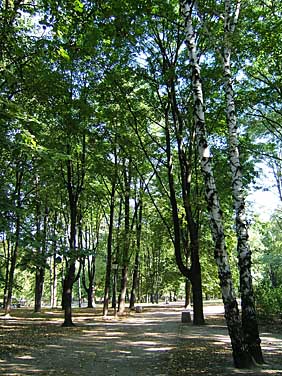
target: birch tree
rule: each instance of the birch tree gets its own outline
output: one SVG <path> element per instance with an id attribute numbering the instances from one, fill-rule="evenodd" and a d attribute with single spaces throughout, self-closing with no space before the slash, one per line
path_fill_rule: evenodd
<path id="1" fill-rule="evenodd" d="M 254 358 L 257 363 L 263 363 L 263 358 L 260 345 L 261 341 L 259 335 L 252 282 L 251 265 L 251 252 L 248 240 L 248 226 L 245 209 L 245 201 L 243 183 L 243 178 L 238 145 L 239 147 L 235 102 L 233 84 L 233 79 L 231 69 L 231 57 L 232 51 L 231 38 L 235 31 L 239 16 L 240 10 L 240 1 L 234 2 L 230 0 L 225 0 L 224 29 L 224 45 L 222 53 L 224 80 L 224 84 L 226 99 L 226 117 L 229 134 L 229 156 L 232 179 L 232 188 L 235 211 L 235 215 L 237 239 L 237 243 L 238 261 L 240 277 L 240 286 L 242 313 L 243 340 L 250 355 Z"/>
<path id="2" fill-rule="evenodd" d="M 191 0 L 181 0 L 180 3 L 185 26 L 185 34 L 188 51 L 191 70 L 191 75 L 193 95 L 193 102 L 195 129 L 198 151 L 201 163 L 202 171 L 205 183 L 205 192 L 208 209 L 210 217 L 210 223 L 211 231 L 215 246 L 214 255 L 217 266 L 225 312 L 225 317 L 232 345 L 234 363 L 235 367 L 240 368 L 250 367 L 252 362 L 243 340 L 242 329 L 237 301 L 235 296 L 230 268 L 225 241 L 223 221 L 216 184 L 214 177 L 206 129 L 204 103 L 200 64 L 195 32 L 192 20 L 192 15 L 194 8 L 195 2 Z"/>

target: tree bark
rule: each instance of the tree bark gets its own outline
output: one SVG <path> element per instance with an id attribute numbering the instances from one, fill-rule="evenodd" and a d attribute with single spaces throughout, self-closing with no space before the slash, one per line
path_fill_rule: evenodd
<path id="1" fill-rule="evenodd" d="M 9 273 L 11 257 L 11 243 L 10 239 L 6 238 L 6 240 L 4 237 L 3 242 L 3 246 L 5 258 L 5 278 L 3 294 L 3 305 L 4 309 L 6 307 L 7 297 L 9 282 Z M 7 246 L 6 248 L 6 244 L 7 242 Z"/>
<path id="2" fill-rule="evenodd" d="M 235 215 L 237 239 L 238 265 L 239 265 L 242 317 L 243 339 L 248 351 L 257 363 L 261 364 L 264 362 L 260 343 L 261 343 L 256 314 L 252 281 L 251 266 L 251 252 L 248 241 L 248 225 L 245 210 L 245 199 L 244 195 L 242 171 L 239 153 L 236 111 L 231 69 L 231 47 L 230 40 L 235 30 L 239 15 L 240 7 L 239 1 L 235 10 L 232 10 L 231 0 L 225 0 L 225 15 L 224 36 L 223 65 L 226 102 L 226 116 L 229 133 L 229 156 L 232 178 L 232 188 L 235 211 Z"/>
<path id="3" fill-rule="evenodd" d="M 127 287 L 128 277 L 129 250 L 130 244 L 130 200 L 131 178 L 131 160 L 129 159 L 127 167 L 125 162 L 124 165 L 124 233 L 122 255 L 122 266 L 121 285 L 121 289 L 119 299 L 118 314 L 121 315 L 124 313 Z"/>
<path id="4" fill-rule="evenodd" d="M 112 186 L 110 194 L 110 213 L 109 224 L 107 244 L 107 256 L 106 273 L 105 280 L 104 297 L 103 312 L 103 316 L 107 316 L 108 314 L 110 294 L 111 277 L 112 263 L 112 251 L 113 231 L 114 223 L 115 201 L 116 184 L 117 176 L 117 154 L 115 149 L 115 167 L 114 178 L 112 182 Z"/>
<path id="5" fill-rule="evenodd" d="M 138 285 L 138 280 L 139 270 L 140 258 L 139 260 L 140 254 L 141 239 L 142 221 L 142 214 L 143 210 L 142 199 L 140 196 L 139 203 L 139 213 L 137 222 L 136 241 L 136 249 L 137 247 L 135 258 L 133 276 L 132 283 L 132 287 L 131 291 L 129 308 L 134 310 L 134 306 L 136 301 L 136 292 Z M 142 195 L 141 188 L 140 189 L 140 195 Z"/>
<path id="6" fill-rule="evenodd" d="M 191 69 L 191 73 L 193 96 L 194 117 L 196 137 L 202 171 L 205 182 L 205 192 L 208 209 L 210 217 L 210 222 L 212 235 L 215 245 L 214 255 L 217 266 L 225 312 L 225 317 L 232 345 L 234 365 L 238 368 L 252 367 L 252 359 L 244 344 L 242 336 L 242 329 L 237 302 L 235 297 L 226 247 L 225 242 L 222 213 L 219 202 L 219 199 L 214 178 L 206 131 L 203 94 L 201 77 L 201 73 L 195 35 L 192 20 L 192 16 L 194 1 L 190 0 L 181 0 L 180 3 L 185 25 L 185 34 L 188 50 Z"/>
<path id="7" fill-rule="evenodd" d="M 5 307 L 5 315 L 9 315 L 11 310 L 12 304 L 12 294 L 14 285 L 14 281 L 16 265 L 18 254 L 20 240 L 21 220 L 21 214 L 20 212 L 22 208 L 21 193 L 22 184 L 24 171 L 24 167 L 22 162 L 18 162 L 16 168 L 16 176 L 15 193 L 14 191 L 15 197 L 15 241 L 13 246 L 12 246 L 10 258 L 10 267 L 8 275 L 7 297 Z"/>
<path id="8" fill-rule="evenodd" d="M 191 292 L 191 283 L 189 279 L 187 277 L 185 280 L 185 307 L 186 309 L 190 306 L 191 300 L 190 302 L 191 298 L 190 300 Z"/>
<path id="9" fill-rule="evenodd" d="M 41 235 L 40 205 L 38 196 L 36 197 L 37 201 L 36 206 L 37 227 L 36 231 L 37 249 L 37 255 L 38 259 L 37 260 L 35 282 L 35 299 L 34 312 L 41 312 L 42 299 L 44 283 L 45 276 L 46 252 L 46 245 L 47 227 L 48 209 L 46 204 L 45 211 L 43 221 L 43 230 Z"/>
<path id="10" fill-rule="evenodd" d="M 184 245 L 181 236 L 181 230 L 180 221 L 178 215 L 178 207 L 174 185 L 173 168 L 171 148 L 171 138 L 170 134 L 168 109 L 167 107 L 165 117 L 166 147 L 168 176 L 170 195 L 170 200 L 172 212 L 174 231 L 174 247 L 177 266 L 182 274 L 191 281 L 193 296 L 195 295 L 196 299 L 196 306 L 193 304 L 193 309 L 194 313 L 193 318 L 193 323 L 196 325 L 204 324 L 201 278 L 201 273 L 199 259 L 198 239 L 195 233 L 196 227 L 189 228 L 191 239 L 191 252 L 192 256 L 190 269 L 185 266 L 182 259 L 181 249 Z M 192 225 L 191 220 L 190 221 L 190 226 Z M 196 284 L 200 283 L 200 285 Z"/>
<path id="11" fill-rule="evenodd" d="M 39 266 L 36 268 L 35 285 L 35 299 L 34 312 L 37 313 L 41 311 L 42 301 L 43 287 L 44 283 L 45 269 L 44 267 Z"/>
<path id="12" fill-rule="evenodd" d="M 193 323 L 197 325 L 204 324 L 203 303 L 201 275 L 201 267 L 199 257 L 199 247 L 198 224 L 194 219 L 192 211 L 190 192 L 191 180 L 191 160 L 194 141 L 193 136 L 189 141 L 189 147 L 188 156 L 184 145 L 183 134 L 184 123 L 180 110 L 179 112 L 175 83 L 175 67 L 181 43 L 178 39 L 174 58 L 171 53 L 168 54 L 165 46 L 158 33 L 156 33 L 155 37 L 161 52 L 163 61 L 163 75 L 166 79 L 168 98 L 168 106 L 165 111 L 166 123 L 166 143 L 167 161 L 169 180 L 170 200 L 173 213 L 173 221 L 179 223 L 175 226 L 174 224 L 174 231 L 180 231 L 180 236 L 174 234 L 174 245 L 177 264 L 179 269 L 182 274 L 190 279 L 195 301 L 193 307 L 194 314 L 193 317 Z M 174 185 L 173 166 L 171 148 L 171 144 L 170 129 L 168 111 L 170 110 L 176 138 L 178 150 L 178 158 L 180 170 L 182 197 L 183 206 L 185 211 L 184 230 L 178 217 L 178 207 Z M 182 261 L 182 252 L 191 255 L 191 266 L 189 269 Z"/>
<path id="13" fill-rule="evenodd" d="M 64 279 L 63 288 L 63 297 L 64 317 L 64 321 L 62 325 L 64 327 L 69 327 L 74 326 L 74 324 L 72 320 L 72 290 L 75 279 L 75 262 L 73 261 L 67 268 L 67 273 Z"/>

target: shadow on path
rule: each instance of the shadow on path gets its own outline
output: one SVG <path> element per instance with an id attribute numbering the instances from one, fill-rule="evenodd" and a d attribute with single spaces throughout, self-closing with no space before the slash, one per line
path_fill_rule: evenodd
<path id="1" fill-rule="evenodd" d="M 100 317 L 83 316 L 76 317 L 77 327 L 73 328 L 63 328 L 59 326 L 61 320 L 51 319 L 52 311 L 49 318 L 44 320 L 39 318 L 31 319 L 13 318 L 0 322 L 0 342 L 7 334 L 15 336 L 15 342 L 1 354 L 0 365 L 0 375 L 55 375 L 136 376 L 216 375 L 282 375 L 281 366 L 282 344 L 281 335 L 262 332 L 262 342 L 266 360 L 272 364 L 266 366 L 259 370 L 243 371 L 235 370 L 232 365 L 230 342 L 224 322 L 216 316 L 213 322 L 213 315 L 222 313 L 222 307 L 205 307 L 205 315 L 210 316 L 209 325 L 203 326 L 195 326 L 181 323 L 181 306 L 169 306 L 148 307 L 140 314 L 132 314 L 125 318 L 104 320 Z"/>

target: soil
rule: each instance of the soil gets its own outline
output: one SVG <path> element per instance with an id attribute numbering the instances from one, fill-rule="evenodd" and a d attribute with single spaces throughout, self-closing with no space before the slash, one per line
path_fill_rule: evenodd
<path id="1" fill-rule="evenodd" d="M 237 370 L 232 365 L 232 360 L 230 342 L 224 321 L 222 307 L 209 305 L 205 306 L 206 325 L 202 326 L 181 323 L 181 313 L 184 308 L 177 304 L 144 306 L 141 313 L 131 312 L 125 316 L 117 318 L 110 316 L 106 319 L 101 317 L 101 309 L 74 309 L 73 314 L 76 326 L 69 328 L 61 327 L 63 314 L 60 310 L 45 310 L 38 315 L 27 309 L 15 309 L 10 318 L 0 317 L 0 375 L 63 375 L 128 376 L 135 375 L 140 376 L 225 375 L 282 375 L 282 330 L 280 324 L 265 325 L 261 327 L 262 346 L 266 364 L 251 370 Z"/>

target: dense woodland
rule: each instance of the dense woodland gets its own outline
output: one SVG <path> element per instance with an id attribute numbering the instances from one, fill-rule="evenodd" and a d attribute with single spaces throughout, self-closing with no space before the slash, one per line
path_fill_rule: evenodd
<path id="1" fill-rule="evenodd" d="M 94 307 L 95 302 L 102 302 L 104 316 L 113 305 L 121 316 L 127 304 L 133 309 L 136 302 L 158 303 L 162 299 L 184 298 L 187 306 L 192 299 L 195 324 L 204 324 L 203 298 L 222 297 L 232 346 L 235 366 L 244 367 L 263 362 L 257 322 L 258 313 L 267 315 L 281 313 L 282 302 L 281 231 L 281 214 L 278 208 L 267 222 L 262 222 L 246 201 L 249 190 L 274 189 L 282 201 L 281 159 L 282 79 L 282 6 L 279 0 L 179 0 L 121 0 L 94 1 L 80 0 L 4 0 L 0 6 L 0 131 L 1 135 L 0 188 L 0 295 L 6 315 L 20 302 L 33 307 L 38 313 L 43 305 L 60 306 L 65 310 L 65 326 L 72 326 L 72 301 L 86 302 L 88 307 Z M 260 186 L 259 176 L 274 181 L 274 186 Z M 237 298 L 241 298 L 242 312 L 238 310 Z"/>

